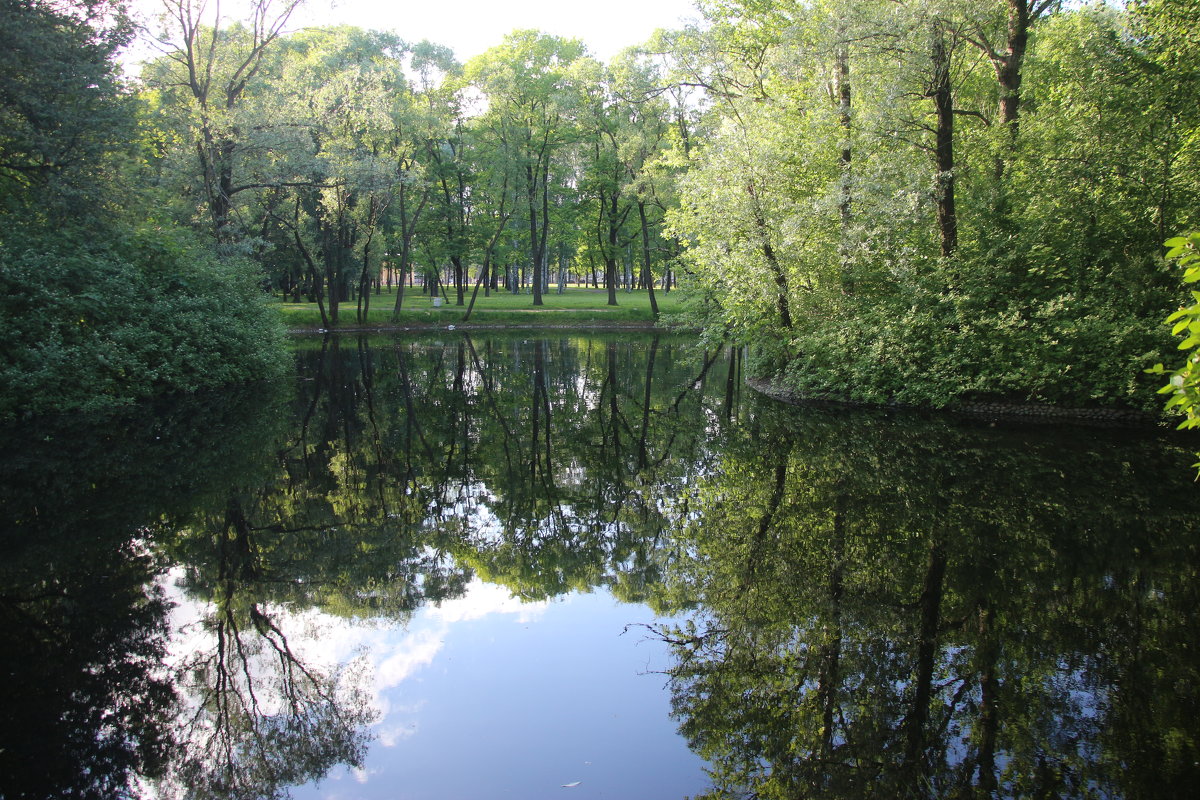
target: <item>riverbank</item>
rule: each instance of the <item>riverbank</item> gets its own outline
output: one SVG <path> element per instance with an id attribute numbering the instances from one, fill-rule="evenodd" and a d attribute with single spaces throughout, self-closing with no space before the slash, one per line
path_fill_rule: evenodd
<path id="1" fill-rule="evenodd" d="M 835 398 L 808 395 L 763 379 L 747 378 L 746 383 L 750 388 L 773 399 L 793 405 L 803 405 L 850 408 L 893 408 L 914 411 L 935 411 L 961 417 L 992 422 L 1017 422 L 1037 424 L 1061 424 L 1140 428 L 1163 427 L 1166 421 L 1163 415 L 1129 408 L 1077 408 L 1028 403 L 1004 402 L 957 402 L 938 409 L 899 404 L 882 405 Z"/>
<path id="2" fill-rule="evenodd" d="M 318 326 L 290 327 L 286 331 L 291 335 L 324 335 L 330 333 L 366 333 L 460 331 L 464 332 L 483 331 L 528 330 L 612 331 L 667 332 L 668 326 L 652 321 L 595 322 L 589 321 L 567 323 L 561 322 L 548 323 L 531 321 L 514 323 L 477 322 L 439 324 L 435 323 L 384 323 L 363 325 L 359 324 L 329 328 Z"/>

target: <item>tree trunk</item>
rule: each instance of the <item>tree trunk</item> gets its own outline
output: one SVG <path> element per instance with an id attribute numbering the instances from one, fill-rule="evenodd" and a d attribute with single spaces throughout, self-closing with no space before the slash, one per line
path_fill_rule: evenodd
<path id="1" fill-rule="evenodd" d="M 530 269 L 534 271 L 533 280 L 533 306 L 543 306 L 541 284 L 538 274 L 538 268 L 541 262 L 541 252 L 539 248 L 539 232 L 537 204 L 537 181 L 540 176 L 540 161 L 539 168 L 535 169 L 532 164 L 526 167 L 528 216 L 530 236 Z"/>
<path id="2" fill-rule="evenodd" d="M 999 86 L 999 123 L 1008 130 L 1011 141 L 1015 141 L 1018 132 L 1023 60 L 1027 49 L 1029 28 L 1031 23 L 1029 0 L 1008 0 L 1008 31 L 1006 52 L 992 60 Z"/>
<path id="3" fill-rule="evenodd" d="M 760 250 L 776 285 L 777 293 L 776 303 L 782 327 L 786 330 L 792 329 L 793 323 L 790 312 L 789 287 L 786 274 L 775 253 L 770 238 L 770 232 L 753 182 L 746 188 L 751 197 L 752 210 L 759 237 Z"/>
<path id="4" fill-rule="evenodd" d="M 617 257 L 619 230 L 616 220 L 618 209 L 618 199 L 615 193 L 608 200 L 608 221 L 607 244 L 605 251 L 606 282 L 608 287 L 608 305 L 613 306 L 618 305 L 617 298 Z"/>
<path id="5" fill-rule="evenodd" d="M 950 78 L 950 53 L 946 39 L 946 31 L 940 23 L 935 23 L 931 57 L 932 79 L 929 95 L 934 101 L 936 116 L 935 143 L 937 218 L 942 256 L 947 259 L 956 252 L 958 241 L 958 227 L 955 201 L 954 148 L 954 115 L 952 89 Z"/>
<path id="6" fill-rule="evenodd" d="M 842 290 L 848 293 L 853 290 L 850 261 L 849 233 L 852 217 L 852 192 L 851 185 L 852 175 L 851 116 L 851 88 L 848 46 L 843 43 L 838 46 L 836 55 L 837 61 L 836 69 L 839 113 L 838 120 L 842 138 L 841 150 L 839 155 L 840 175 L 839 200 L 840 232 L 839 245 L 841 269 Z"/>
<path id="7" fill-rule="evenodd" d="M 360 288 L 359 294 L 357 319 L 360 324 L 366 323 L 369 314 L 370 296 L 369 256 L 373 235 L 369 235 L 363 247 L 363 264 L 359 282 Z"/>
<path id="8" fill-rule="evenodd" d="M 465 290 L 464 281 L 464 271 L 461 257 L 458 254 L 451 256 L 451 263 L 453 271 L 453 277 L 456 293 L 456 306 L 463 306 Z"/>
<path id="9" fill-rule="evenodd" d="M 408 272 L 410 264 L 412 239 L 420 216 L 428 197 L 428 191 L 423 194 L 415 210 L 410 216 L 407 212 L 408 199 L 406 187 L 401 183 L 398 193 L 399 219 L 401 231 L 401 246 L 397 292 L 393 310 L 393 318 L 397 318 L 402 308 L 405 286 L 405 277 Z M 411 286 L 411 276 L 409 285 Z"/>
<path id="10" fill-rule="evenodd" d="M 657 318 L 659 310 L 655 294 L 651 263 L 647 216 L 645 210 L 645 202 L 639 199 L 638 205 L 641 227 L 643 251 L 643 270 L 642 281 L 647 290 L 652 313 Z"/>

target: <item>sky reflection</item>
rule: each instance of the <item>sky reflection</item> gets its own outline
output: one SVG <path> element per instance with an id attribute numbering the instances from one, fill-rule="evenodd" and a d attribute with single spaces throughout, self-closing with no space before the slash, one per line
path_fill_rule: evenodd
<path id="1" fill-rule="evenodd" d="M 663 644 L 632 625 L 655 622 L 656 616 L 645 606 L 621 604 L 605 591 L 570 595 L 551 601 L 521 602 L 506 589 L 474 579 L 464 596 L 418 610 L 407 625 L 373 619 L 347 619 L 312 610 L 294 614 L 272 610 L 302 662 L 329 671 L 357 660 L 367 665 L 362 677 L 379 717 L 372 729 L 373 740 L 363 769 L 338 768 L 319 784 L 291 789 L 292 797 L 328 800 L 521 797 L 620 798 L 683 797 L 708 787 L 702 764 L 676 732 L 661 672 L 670 664 Z M 175 620 L 183 625 L 172 649 L 178 659 L 202 644 L 204 632 L 194 623 L 203 616 L 194 604 L 175 593 Z"/>

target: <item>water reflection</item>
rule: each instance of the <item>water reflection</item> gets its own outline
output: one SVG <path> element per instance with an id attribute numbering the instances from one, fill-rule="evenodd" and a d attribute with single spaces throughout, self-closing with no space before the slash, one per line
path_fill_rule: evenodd
<path id="1" fill-rule="evenodd" d="M 5 432 L 0 465 L 0 650 L 4 679 L 0 684 L 0 796 L 8 798 L 109 798 L 126 796 L 137 776 L 165 776 L 177 750 L 175 732 L 179 698 L 163 665 L 168 652 L 168 603 L 156 579 L 164 567 L 158 546 L 210 491 L 220 493 L 227 478 L 257 482 L 262 447 L 281 430 L 262 414 L 262 403 L 254 397 L 234 392 L 220 398 L 194 399 L 140 414 L 93 422 L 75 419 L 49 420 Z"/>
<path id="2" fill-rule="evenodd" d="M 368 350 L 363 339 L 351 350 L 335 339 L 299 352 L 302 374 L 310 375 L 297 402 L 302 434 L 283 460 L 289 501 L 303 506 L 306 515 L 323 503 L 321 528 L 334 525 L 358 531 L 376 524 L 415 537 L 441 563 L 446 558 L 531 600 L 602 585 L 622 585 L 622 595 L 634 600 L 658 575 L 651 555 L 669 528 L 667 508 L 689 474 L 706 469 L 715 456 L 707 428 L 737 396 L 707 383 L 717 361 L 737 358 L 721 350 L 701 354 L 679 341 L 565 338 L 548 340 L 458 338 L 445 341 L 402 342 Z M 424 580 L 440 587 L 458 584 L 423 565 Z M 319 492 L 321 503 L 298 493 Z"/>
<path id="3" fill-rule="evenodd" d="M 1 462 L 0 656 L 10 678 L 0 691 L 0 797 L 118 796 L 271 797 L 368 761 L 373 736 L 392 744 L 405 734 L 381 694 L 439 655 L 446 630 L 418 619 L 424 608 L 459 614 L 483 597 L 542 601 L 598 588 L 685 621 L 655 630 L 670 646 L 670 694 L 680 731 L 710 765 L 712 797 L 1162 796 L 1197 781 L 1197 547 L 1189 453 L 1142 434 L 988 428 L 912 417 L 783 408 L 742 390 L 738 353 L 664 337 L 447 337 L 443 339 L 324 339 L 298 344 L 296 385 L 195 399 L 95 424 L 73 419 L 8 433 Z M 327 642 L 353 639 L 384 648 L 374 655 Z M 414 623 L 400 644 L 379 633 Z M 613 784 L 609 790 L 637 797 L 638 786 Z"/>
<path id="4" fill-rule="evenodd" d="M 919 421 L 764 409 L 751 426 L 728 438 L 721 467 L 694 486 L 680 534 L 681 554 L 665 581 L 700 603 L 692 623 L 661 631 L 678 656 L 671 673 L 675 712 L 691 744 L 714 765 L 715 797 L 1169 797 L 1190 795 L 1200 774 L 1197 744 L 1197 547 L 1192 476 L 1156 442 L 1119 435 L 1006 431 Z"/>

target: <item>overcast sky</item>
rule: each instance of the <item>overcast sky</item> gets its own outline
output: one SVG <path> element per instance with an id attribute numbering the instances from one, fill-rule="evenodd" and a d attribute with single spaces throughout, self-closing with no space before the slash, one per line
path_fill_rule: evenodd
<path id="1" fill-rule="evenodd" d="M 392 31 L 407 41 L 429 40 L 452 47 L 461 62 L 499 43 L 505 34 L 518 28 L 533 28 L 556 35 L 582 39 L 593 54 L 606 62 L 623 48 L 643 42 L 657 28 L 679 27 L 682 20 L 699 17 L 691 0 L 491 0 L 395 1 L 381 0 L 310 0 L 293 19 L 292 29 L 315 25 L 348 24 L 370 29 Z M 133 0 L 137 11 L 153 13 L 160 8 L 159 0 Z M 237 1 L 225 0 L 221 8 L 235 14 Z"/>

